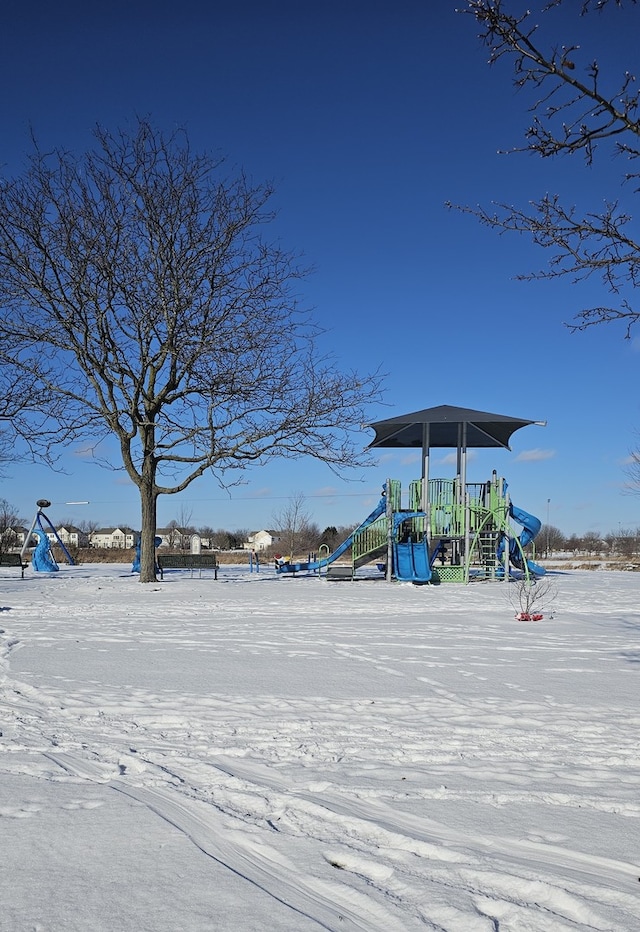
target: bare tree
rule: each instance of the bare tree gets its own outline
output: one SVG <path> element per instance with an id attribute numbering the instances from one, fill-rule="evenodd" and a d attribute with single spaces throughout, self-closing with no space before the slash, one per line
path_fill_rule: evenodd
<path id="1" fill-rule="evenodd" d="M 248 540 L 249 532 L 248 528 L 237 528 L 227 532 L 227 549 L 234 550 L 239 550 L 243 548 L 243 543 Z"/>
<path id="2" fill-rule="evenodd" d="M 296 553 L 318 545 L 320 534 L 318 527 L 311 520 L 310 516 L 305 508 L 306 499 L 302 492 L 296 492 L 290 498 L 285 506 L 272 517 L 273 527 L 281 536 L 283 545 L 281 549 L 285 550 L 292 559 Z"/>
<path id="3" fill-rule="evenodd" d="M 490 208 L 462 208 L 493 229 L 530 233 L 534 243 L 549 250 L 549 263 L 546 269 L 519 277 L 523 279 L 567 277 L 577 282 L 598 275 L 613 298 L 612 306 L 596 306 L 580 311 L 569 326 L 573 331 L 616 320 L 624 324 L 627 338 L 640 319 L 640 312 L 623 293 L 640 284 L 640 240 L 634 236 L 630 206 L 632 196 L 638 193 L 639 172 L 635 162 L 640 155 L 640 95 L 633 73 L 621 65 L 618 74 L 603 74 L 593 51 L 570 40 L 546 43 L 532 18 L 535 14 L 547 27 L 555 7 L 563 6 L 563 0 L 547 0 L 539 12 L 512 13 L 515 3 L 501 0 L 468 0 L 464 13 L 473 15 L 480 29 L 480 37 L 489 50 L 491 66 L 507 58 L 513 65 L 514 85 L 528 96 L 531 119 L 524 145 L 513 150 L 533 153 L 545 158 L 563 155 L 582 157 L 590 166 L 598 149 L 621 157 L 610 165 L 624 166 L 615 184 L 628 183 L 616 198 L 607 193 L 604 208 L 582 213 L 564 202 L 559 194 L 547 194 L 522 208 L 498 202 Z M 586 0 L 581 4 L 571 1 L 577 15 L 623 7 L 623 0 Z"/>
<path id="4" fill-rule="evenodd" d="M 22 385 L 14 367 L 3 365 L 0 355 L 0 476 L 7 475 L 6 464 L 24 459 L 30 450 L 35 454 L 33 439 L 34 417 L 42 424 L 42 417 L 37 418 L 36 411 L 38 406 L 45 404 L 46 398 L 44 394 L 33 387 L 31 378 Z M 29 419 L 30 427 L 25 431 L 24 444 L 25 449 L 22 453 L 16 445 L 16 440 Z M 39 455 L 39 459 L 51 461 L 46 455 Z"/>
<path id="5" fill-rule="evenodd" d="M 594 554 L 599 552 L 602 550 L 603 544 L 602 538 L 599 531 L 586 531 L 582 539 L 583 547 L 588 554 Z"/>
<path id="6" fill-rule="evenodd" d="M 94 532 L 98 530 L 99 524 L 97 521 L 89 519 L 83 519 L 76 524 L 78 528 L 89 539 Z"/>
<path id="7" fill-rule="evenodd" d="M 625 469 L 628 479 L 627 490 L 634 493 L 640 492 L 640 446 L 631 451 L 629 461 L 626 466 Z"/>
<path id="8" fill-rule="evenodd" d="M 179 543 L 180 550 L 189 550 L 191 543 L 191 536 L 197 531 L 192 524 L 193 510 L 183 503 L 179 508 L 176 522 L 174 522 L 180 532 Z"/>
<path id="9" fill-rule="evenodd" d="M 2 427 L 0 424 L 0 476 L 5 475 L 5 464 L 11 461 L 12 457 L 11 453 L 12 451 L 12 445 L 6 431 L 2 431 Z"/>
<path id="10" fill-rule="evenodd" d="M 195 531 L 195 528 L 192 527 L 193 509 L 182 503 L 178 511 L 177 518 L 178 525 L 182 528 Z"/>
<path id="11" fill-rule="evenodd" d="M 229 549 L 229 532 L 223 529 L 214 529 L 209 526 L 203 526 L 198 529 L 198 532 L 203 540 L 209 540 L 209 547 L 213 549 L 220 549 L 224 550 Z"/>
<path id="12" fill-rule="evenodd" d="M 260 235 L 270 219 L 271 186 L 254 184 L 243 174 L 225 176 L 222 162 L 192 152 L 183 131 L 166 136 L 141 119 L 132 132 L 95 129 L 96 148 L 79 157 L 65 151 L 42 152 L 35 143 L 24 174 L 0 181 L 0 368 L 44 393 L 45 404 L 30 406 L 13 425 L 34 452 L 49 455 L 59 442 L 90 437 L 99 463 L 124 470 L 139 490 L 141 506 L 141 582 L 155 580 L 154 541 L 158 496 L 182 491 L 205 472 L 211 470 L 222 484 L 232 483 L 237 470 L 273 457 L 313 456 L 337 469 L 363 463 L 362 443 L 358 435 L 369 402 L 378 399 L 380 375 L 345 372 L 317 349 L 318 327 L 299 306 L 295 290 L 305 274 L 294 257 Z M 98 449 L 103 438 L 115 437 L 119 455 L 111 462 Z"/>
<path id="13" fill-rule="evenodd" d="M 18 364 L 15 355 L 21 353 L 20 340 L 14 339 L 9 331 L 5 331 L 0 325 L 0 475 L 6 475 L 5 464 L 29 459 L 42 461 L 52 466 L 55 456 L 49 441 L 54 435 L 51 425 L 56 423 L 64 404 L 63 399 L 51 393 L 47 386 L 38 381 L 33 372 Z M 60 421 L 57 443 L 64 446 L 70 435 Z M 0 246 L 0 282 L 3 276 L 2 250 Z M 45 351 L 44 345 L 31 350 L 37 354 Z M 4 290 L 0 283 L 0 294 Z M 0 192 L 3 184 L 0 180 Z"/>
<path id="14" fill-rule="evenodd" d="M 562 550 L 565 544 L 566 540 L 565 536 L 560 529 L 552 525 L 543 524 L 535 538 L 534 544 L 535 550 L 538 554 L 544 551 L 544 556 L 548 557 L 555 551 Z"/>
<path id="15" fill-rule="evenodd" d="M 172 550 L 182 549 L 182 530 L 176 519 L 172 519 L 168 524 L 166 528 L 168 533 L 167 535 L 168 545 Z"/>
<path id="16" fill-rule="evenodd" d="M 632 528 L 620 528 L 617 544 L 618 552 L 625 557 L 631 557 L 636 552 L 637 546 L 637 538 Z"/>
<path id="17" fill-rule="evenodd" d="M 18 537 L 15 529 L 24 524 L 24 519 L 19 517 L 14 507 L 6 499 L 0 499 L 0 553 L 6 552 L 15 547 L 18 543 Z"/>

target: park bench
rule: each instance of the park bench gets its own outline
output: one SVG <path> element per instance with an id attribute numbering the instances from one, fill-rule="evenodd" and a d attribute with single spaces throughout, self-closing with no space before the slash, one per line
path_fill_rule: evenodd
<path id="1" fill-rule="evenodd" d="M 29 566 L 29 562 L 24 562 L 20 553 L 10 552 L 0 553 L 0 567 L 16 567 L 21 569 L 21 575 L 24 579 L 24 570 Z"/>
<path id="2" fill-rule="evenodd" d="M 173 553 L 163 554 L 157 553 L 157 561 L 161 579 L 163 579 L 165 569 L 190 569 L 192 578 L 194 570 L 198 570 L 201 577 L 203 569 L 212 569 L 214 572 L 214 577 L 217 581 L 219 564 L 215 553 L 201 553 L 197 554 L 185 553 Z"/>

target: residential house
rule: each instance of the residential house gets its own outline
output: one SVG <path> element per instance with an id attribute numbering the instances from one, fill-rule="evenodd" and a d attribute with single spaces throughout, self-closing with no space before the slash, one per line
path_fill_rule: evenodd
<path id="1" fill-rule="evenodd" d="M 61 526 L 56 529 L 57 534 L 60 540 L 64 545 L 78 548 L 87 546 L 89 542 L 89 535 L 78 528 L 71 525 Z M 53 535 L 48 534 L 50 541 Z"/>
<path id="2" fill-rule="evenodd" d="M 191 539 L 193 531 L 186 528 L 182 528 L 175 526 L 160 528 L 156 529 L 156 536 L 161 538 L 161 543 L 157 546 L 165 546 L 175 550 L 189 550 L 191 545 Z"/>
<path id="3" fill-rule="evenodd" d="M 282 539 L 282 535 L 277 530 L 261 530 L 248 535 L 248 540 L 243 543 L 243 549 L 251 551 L 262 551 L 266 550 L 272 546 L 278 544 Z"/>
<path id="4" fill-rule="evenodd" d="M 92 547 L 101 548 L 124 549 L 132 549 L 135 545 L 135 540 L 138 533 L 129 527 L 123 526 L 119 527 L 113 527 L 101 528 L 93 532 L 90 536 L 90 543 Z"/>
<path id="5" fill-rule="evenodd" d="M 24 544 L 28 530 L 24 526 L 8 526 L 0 532 L 0 552 L 5 552 L 21 548 Z"/>

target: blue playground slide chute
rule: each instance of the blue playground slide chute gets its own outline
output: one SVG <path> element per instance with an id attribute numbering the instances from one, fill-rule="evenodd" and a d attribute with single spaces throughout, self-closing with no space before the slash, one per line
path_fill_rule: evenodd
<path id="1" fill-rule="evenodd" d="M 426 583 L 430 581 L 432 576 L 431 562 L 429 557 L 426 539 L 422 537 L 415 540 L 411 539 L 394 542 L 392 551 L 394 576 L 400 581 L 410 581 L 416 583 Z M 413 518 L 426 518 L 424 512 L 399 512 L 394 517 L 394 531 L 405 522 Z"/>
<path id="2" fill-rule="evenodd" d="M 394 543 L 393 548 L 394 574 L 397 580 L 402 581 L 420 582 L 425 583 L 431 581 L 432 573 L 429 561 L 426 540 L 414 542 L 402 542 Z"/>
<path id="3" fill-rule="evenodd" d="M 282 563 L 276 565 L 276 572 L 281 573 L 311 572 L 319 570 L 327 566 L 343 555 L 351 546 L 355 536 L 378 518 L 386 512 L 386 497 L 383 496 L 372 512 L 349 536 L 334 552 L 323 558 L 314 561 L 294 563 Z"/>
<path id="4" fill-rule="evenodd" d="M 524 569 L 522 550 L 535 539 L 541 528 L 541 521 L 536 517 L 510 503 L 509 508 L 509 515 L 517 523 L 521 525 L 523 529 L 518 539 L 511 538 L 509 542 L 509 560 L 517 569 Z M 526 565 L 530 575 L 541 576 L 545 574 L 546 570 L 531 560 L 526 560 Z M 498 550 L 498 558 L 501 559 L 504 551 L 504 538 L 502 538 Z"/>

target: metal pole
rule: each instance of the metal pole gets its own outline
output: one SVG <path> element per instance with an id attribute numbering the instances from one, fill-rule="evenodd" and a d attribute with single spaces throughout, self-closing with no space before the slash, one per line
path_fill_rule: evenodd
<path id="1" fill-rule="evenodd" d="M 22 563 L 24 561 L 25 554 L 28 548 L 32 533 L 35 527 L 39 517 L 40 513 L 40 509 L 39 508 L 34 517 L 33 521 L 24 541 L 23 546 L 21 550 L 20 556 Z"/>
<path id="2" fill-rule="evenodd" d="M 510 497 L 508 493 L 507 493 L 504 499 L 505 503 L 505 537 L 504 560 L 504 579 L 505 583 L 509 584 L 510 551 L 511 533 L 511 528 L 509 522 L 509 511 Z M 501 490 L 503 480 L 501 478 Z"/>
<path id="3" fill-rule="evenodd" d="M 550 504 L 551 500 L 549 497 L 547 500 L 547 517 L 546 540 L 546 554 L 547 558 L 549 557 L 550 537 Z"/>
<path id="4" fill-rule="evenodd" d="M 386 574 L 386 582 L 392 582 L 393 539 L 393 504 L 391 501 L 391 480 L 387 478 L 385 487 L 386 503 L 386 508 L 385 512 L 387 525 L 387 549 Z"/>
<path id="5" fill-rule="evenodd" d="M 467 482 L 467 422 L 464 422 L 462 429 L 462 450 L 461 471 L 462 501 L 464 508 L 464 567 L 465 583 L 469 583 L 470 557 L 470 510 L 466 486 Z"/>
<path id="6" fill-rule="evenodd" d="M 430 438 L 430 425 L 427 423 L 423 425 L 422 440 L 423 452 L 422 475 L 422 509 L 425 513 L 426 517 L 426 539 L 428 552 L 430 548 L 431 533 L 430 512 L 429 479 Z"/>

